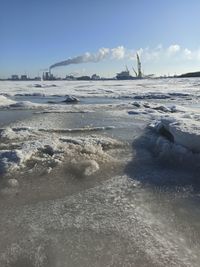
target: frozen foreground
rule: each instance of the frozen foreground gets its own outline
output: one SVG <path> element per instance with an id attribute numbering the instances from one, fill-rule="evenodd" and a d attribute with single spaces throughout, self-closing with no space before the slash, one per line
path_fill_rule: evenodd
<path id="1" fill-rule="evenodd" d="M 153 267 L 158 266 L 200 266 L 200 144 L 200 79 L 165 79 L 161 80 L 75 82 L 62 81 L 37 83 L 31 82 L 0 82 L 0 246 L 0 266 L 22 267 L 117 266 Z"/>

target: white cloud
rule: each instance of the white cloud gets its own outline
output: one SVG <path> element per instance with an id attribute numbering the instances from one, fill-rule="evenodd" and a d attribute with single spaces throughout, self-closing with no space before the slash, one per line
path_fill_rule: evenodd
<path id="1" fill-rule="evenodd" d="M 119 51 L 120 51 L 119 47 L 110 49 L 111 53 L 111 59 L 114 58 L 125 60 L 136 61 L 136 53 L 138 53 L 144 65 L 145 64 L 149 62 L 154 64 L 155 63 L 162 63 L 163 65 L 167 64 L 169 65 L 186 63 L 189 61 L 199 62 L 200 60 L 200 48 L 193 49 L 189 49 L 185 47 L 182 47 L 178 44 L 173 44 L 167 47 L 165 47 L 160 44 L 159 45 L 153 48 L 148 47 L 135 49 L 127 49 L 122 46 L 121 45 L 122 49 L 121 57 Z"/>
<path id="2" fill-rule="evenodd" d="M 118 46 L 118 47 L 111 49 L 112 55 L 113 58 L 116 59 L 123 59 L 125 56 L 125 52 L 126 54 L 125 48 L 122 46 Z"/>
<path id="3" fill-rule="evenodd" d="M 127 50 L 126 49 L 124 58 L 127 58 L 134 61 L 136 60 L 136 53 L 138 53 L 144 63 L 147 62 L 156 62 L 161 61 L 166 62 L 168 61 L 169 63 L 174 61 L 178 62 L 185 61 L 189 60 L 200 61 L 200 48 L 198 49 L 191 50 L 187 48 L 183 48 L 179 45 L 177 44 L 173 44 L 168 47 L 164 47 L 161 45 L 159 45 L 154 48 L 150 48 L 148 47 L 144 48 L 140 48 L 136 50 Z"/>
<path id="4" fill-rule="evenodd" d="M 163 51 L 161 46 L 157 47 L 153 49 L 150 49 L 148 46 L 147 48 L 138 50 L 139 55 L 144 59 L 142 60 L 149 61 L 155 61 L 159 60 L 161 56 Z"/>
<path id="5" fill-rule="evenodd" d="M 183 51 L 183 53 L 186 59 L 192 59 L 192 54 L 191 50 L 190 50 L 187 48 L 186 47 Z"/>
<path id="6" fill-rule="evenodd" d="M 147 73 L 154 72 L 169 72 L 180 73 L 186 71 L 190 69 L 197 68 L 200 62 L 200 47 L 195 49 L 188 49 L 187 47 L 183 47 L 178 44 L 172 44 L 166 48 L 161 44 L 154 47 L 141 47 L 137 49 L 128 49 L 123 46 L 119 46 L 115 48 L 110 49 L 110 55 L 107 59 L 113 59 L 126 60 L 125 64 L 129 64 L 134 65 L 136 64 L 136 53 L 138 53 L 140 57 L 142 62 L 142 66 Z"/>
<path id="7" fill-rule="evenodd" d="M 200 49 L 198 49 L 195 53 L 195 58 L 198 60 L 200 60 Z"/>
<path id="8" fill-rule="evenodd" d="M 105 58 L 109 55 L 110 51 L 110 49 L 108 48 L 100 48 L 98 52 L 97 56 L 100 60 Z"/>
<path id="9" fill-rule="evenodd" d="M 141 48 L 137 50 L 137 53 L 140 57 L 143 53 L 144 55 L 145 50 L 148 50 L 148 48 L 145 49 Z"/>
<path id="10" fill-rule="evenodd" d="M 174 45 L 170 45 L 168 48 L 168 53 L 170 54 L 174 54 L 180 51 L 181 49 L 181 47 L 177 44 L 172 44 Z"/>

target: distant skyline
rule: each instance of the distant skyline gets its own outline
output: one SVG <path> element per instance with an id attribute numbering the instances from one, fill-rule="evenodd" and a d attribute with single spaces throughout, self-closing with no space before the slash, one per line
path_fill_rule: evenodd
<path id="1" fill-rule="evenodd" d="M 36 0 L 32 1 L 24 0 L 1 0 L 0 33 L 1 38 L 0 47 L 0 78 L 5 78 L 15 74 L 26 74 L 30 76 L 40 76 L 43 70 L 58 62 L 79 56 L 85 56 L 93 60 L 87 60 L 82 63 L 59 67 L 52 69 L 53 74 L 64 78 L 67 74 L 82 75 L 90 75 L 96 73 L 102 76 L 112 77 L 124 69 L 126 64 L 132 72 L 132 67 L 136 65 L 136 51 L 140 54 L 143 70 L 145 74 L 153 73 L 157 75 L 169 74 L 173 75 L 193 71 L 200 71 L 200 36 L 199 32 L 200 18 L 200 0 L 167 1 L 157 0 L 142 0 L 138 1 L 132 0 L 103 0 L 99 1 L 91 0 Z"/>

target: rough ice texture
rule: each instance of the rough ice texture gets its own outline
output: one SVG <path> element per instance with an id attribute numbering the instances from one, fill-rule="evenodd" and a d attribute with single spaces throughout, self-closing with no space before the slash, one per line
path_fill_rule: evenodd
<path id="1" fill-rule="evenodd" d="M 48 130 L 42 133 L 39 129 L 23 128 L 7 128 L 1 130 L 0 139 L 5 142 L 0 147 L 0 173 L 1 175 L 23 169 L 26 165 L 28 161 L 32 161 L 36 163 L 46 164 L 47 168 L 51 168 L 62 162 L 66 158 L 68 163 L 72 164 L 76 168 L 80 170 L 85 175 L 90 175 L 99 170 L 99 163 L 104 163 L 114 159 L 106 152 L 109 149 L 123 147 L 122 143 L 107 137 L 102 137 L 94 135 L 89 137 L 75 137 L 59 136 L 55 134 L 49 134 Z"/>
<path id="2" fill-rule="evenodd" d="M 2 226 L 14 234 L 18 228 L 17 239 L 6 234 L 4 239 L 9 242 L 7 246 L 2 241 L 3 254 L 0 259 L 1 265 L 9 266 L 22 263 L 17 259 L 30 257 L 37 266 L 45 266 L 46 247 L 51 259 L 55 254 L 59 260 L 64 254 L 66 259 L 66 250 L 63 252 L 63 240 L 69 241 L 74 249 L 74 237 L 78 236 L 77 240 L 85 240 L 85 235 L 79 235 L 84 233 L 91 238 L 92 246 L 95 234 L 103 234 L 104 242 L 106 236 L 106 248 L 109 243 L 110 236 L 120 237 L 111 240 L 112 256 L 108 250 L 107 258 L 111 258 L 108 265 L 123 265 L 129 257 L 129 263 L 137 266 L 134 260 L 136 254 L 140 255 L 140 250 L 145 251 L 147 258 L 151 260 L 152 266 L 192 266 L 193 257 L 199 254 L 191 249 L 191 242 L 186 243 L 179 232 L 174 226 L 174 217 L 170 209 L 170 228 L 166 223 L 162 223 L 168 217 L 159 220 L 160 214 L 157 210 L 152 214 L 151 198 L 149 188 L 140 196 L 140 190 L 133 191 L 127 178 L 116 177 L 99 186 L 74 195 L 63 200 L 41 201 L 37 204 L 30 205 L 24 205 L 19 209 L 13 208 L 2 211 Z M 56 82 L 56 88 L 49 82 L 41 83 L 37 85 L 27 82 L 0 82 L 0 93 L 5 93 L 2 107 L 27 109 L 33 107 L 37 109 L 42 107 L 49 108 L 43 112 L 82 112 L 94 110 L 109 111 L 111 117 L 113 112 L 119 112 L 134 120 L 134 116 L 129 116 L 127 111 L 135 112 L 137 118 L 144 115 L 146 123 L 151 114 L 159 121 L 153 126 L 158 132 L 146 135 L 156 156 L 167 161 L 171 160 L 177 169 L 177 161 L 183 162 L 185 166 L 200 162 L 199 153 L 193 153 L 194 148 L 198 148 L 199 138 L 198 134 L 200 117 L 197 110 L 193 110 L 186 107 L 184 111 L 177 109 L 178 105 L 184 104 L 188 97 L 192 99 L 192 105 L 199 99 L 199 83 L 196 79 L 192 80 L 164 80 L 159 80 L 87 82 Z M 18 128 L 2 129 L 0 143 L 0 169 L 3 174 L 11 173 L 11 177 L 15 177 L 12 173 L 27 166 L 33 166 L 45 165 L 48 173 L 52 171 L 56 164 L 71 164 L 71 167 L 86 176 L 96 174 L 104 163 L 110 163 L 114 160 L 108 150 L 123 146 L 117 141 L 108 137 L 92 136 L 90 138 L 61 136 L 62 131 L 54 125 L 48 130 L 42 123 L 42 128 L 38 129 L 22 127 Z M 13 106 L 8 96 L 18 94 L 25 95 L 28 91 L 32 97 L 43 97 L 56 94 L 63 96 L 67 94 L 77 97 L 110 97 L 122 100 L 122 104 L 84 106 L 72 107 L 68 105 L 51 105 L 28 103 L 19 101 Z M 118 262 L 119 256 L 122 252 L 123 236 L 129 245 L 123 262 Z M 166 206 L 164 200 L 163 214 L 173 202 Z M 175 109 L 169 108 L 174 105 L 168 102 L 175 100 L 176 105 Z M 135 104 L 127 103 L 135 98 L 139 98 Z M 159 190 L 159 199 L 153 195 L 153 200 L 162 200 Z M 76 235 L 69 236 L 74 227 Z M 88 244 L 82 242 L 85 248 L 88 253 Z M 73 250 L 74 254 L 72 258 L 76 260 L 77 252 Z M 98 245 L 102 242 L 97 242 L 97 251 L 101 252 Z M 61 244 L 56 252 L 55 249 L 60 241 Z M 146 143 L 140 140 L 139 147 Z M 59 266 L 64 266 L 67 261 L 63 261 Z M 173 116 L 173 120 L 169 120 L 168 115 Z M 138 167 L 143 170 L 144 164 Z M 154 176 L 154 172 L 150 172 L 150 176 Z M 64 129 L 65 135 L 69 129 Z M 17 181 L 10 181 L 11 185 Z M 101 259 L 106 258 L 104 253 Z M 99 264 L 99 253 L 97 256 Z M 142 157 L 146 156 L 142 152 Z"/>
<path id="3" fill-rule="evenodd" d="M 150 80 L 125 81 L 98 81 L 92 82 L 56 81 L 54 85 L 50 82 L 40 82 L 36 84 L 33 82 L 0 82 L 0 108 L 15 109 L 33 109 L 39 112 L 55 113 L 70 112 L 82 112 L 101 111 L 113 113 L 123 116 L 128 116 L 130 115 L 147 120 L 157 119 L 162 126 L 177 146 L 178 145 L 193 152 L 200 152 L 199 129 L 200 115 L 194 105 L 199 103 L 200 96 L 199 91 L 199 79 L 164 79 Z M 21 128 L 15 129 L 1 129 L 0 134 L 1 140 L 5 141 L 1 145 L 1 170 L 15 169 L 34 157 L 40 152 L 45 161 L 44 153 L 53 160 L 61 161 L 61 156 L 65 153 L 73 155 L 73 153 L 80 153 L 80 148 L 86 147 L 85 143 L 96 152 L 92 154 L 90 150 L 84 160 L 95 160 L 99 165 L 98 156 L 105 143 L 101 144 L 99 137 L 94 140 L 98 140 L 98 145 L 93 139 L 87 140 L 81 140 L 79 137 L 69 141 L 63 137 L 58 138 L 58 136 L 54 139 L 53 135 L 87 131 L 95 131 L 112 129 L 112 126 L 88 127 L 66 129 L 56 128 L 52 124 L 50 128 L 43 126 L 36 129 Z M 48 96 L 64 97 L 67 95 L 72 96 L 76 98 L 80 98 L 80 103 L 73 105 L 56 104 L 52 105 L 46 102 L 38 103 L 30 102 L 30 97 L 35 98 L 44 98 Z M 118 102 L 90 104 L 82 104 L 82 98 L 109 98 Z M 166 117 L 170 115 L 176 120 L 172 122 Z M 21 96 L 26 97 L 28 101 L 19 101 Z M 190 107 L 184 105 L 190 101 Z M 5 143 L 13 142 L 8 147 Z M 98 166 L 93 164 L 95 170 Z M 93 158 L 88 156 L 90 152 Z M 109 146 L 112 146 L 109 140 Z M 160 116 L 164 116 L 163 120 Z"/>

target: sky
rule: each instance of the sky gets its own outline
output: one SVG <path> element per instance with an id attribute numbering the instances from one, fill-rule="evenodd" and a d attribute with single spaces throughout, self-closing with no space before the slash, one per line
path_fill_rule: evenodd
<path id="1" fill-rule="evenodd" d="M 88 59 L 79 64 L 72 64 L 53 68 L 52 73 L 57 76 L 74 75 L 90 75 L 94 73 L 107 77 L 114 77 L 117 72 L 124 71 L 126 64 L 131 71 L 136 65 L 136 52 L 140 54 L 144 74 L 169 75 L 178 74 L 191 71 L 200 71 L 200 0 L 194 0 L 120 0 L 4 0 L 0 0 L 0 78 L 5 78 L 13 74 L 34 76 L 41 75 L 42 71 L 59 62 L 81 56 Z"/>

